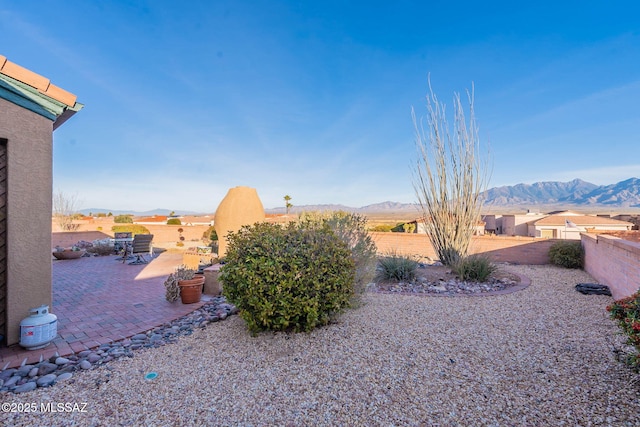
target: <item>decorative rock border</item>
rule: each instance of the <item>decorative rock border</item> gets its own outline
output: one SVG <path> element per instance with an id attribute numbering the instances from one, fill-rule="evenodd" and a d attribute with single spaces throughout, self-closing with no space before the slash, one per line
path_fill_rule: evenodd
<path id="1" fill-rule="evenodd" d="M 401 295 L 407 295 L 425 297 L 475 297 L 494 296 L 510 294 L 516 292 L 526 289 L 531 284 L 531 280 L 527 277 L 512 271 L 509 272 L 519 277 L 520 282 L 507 288 L 495 291 L 471 293 L 452 293 L 420 292 L 394 291 L 387 291 L 374 289 L 370 289 L 369 292 L 378 294 Z"/>
<path id="2" fill-rule="evenodd" d="M 34 390 L 39 387 L 48 387 L 62 381 L 70 379 L 76 371 L 88 370 L 122 357 L 133 357 L 136 350 L 159 347 L 168 344 L 175 343 L 180 336 L 191 335 L 196 328 L 205 328 L 207 324 L 225 319 L 229 316 L 237 313 L 238 309 L 234 305 L 227 303 L 225 297 L 214 297 L 211 301 L 206 303 L 197 310 L 187 315 L 144 333 L 137 334 L 129 338 L 82 351 L 76 354 L 65 357 L 57 355 L 33 365 L 23 364 L 18 368 L 3 369 L 0 373 L 0 393 L 22 393 Z"/>

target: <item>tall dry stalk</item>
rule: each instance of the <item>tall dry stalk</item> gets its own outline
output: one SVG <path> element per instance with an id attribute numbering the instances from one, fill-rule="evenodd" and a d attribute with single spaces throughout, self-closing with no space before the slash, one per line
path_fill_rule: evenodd
<path id="1" fill-rule="evenodd" d="M 62 231 L 77 231 L 80 225 L 74 223 L 74 219 L 73 215 L 76 213 L 77 195 L 68 195 L 60 191 L 58 191 L 53 194 L 52 202 L 53 212 L 53 218 Z"/>
<path id="2" fill-rule="evenodd" d="M 446 265 L 452 265 L 460 259 L 467 256 L 474 229 L 480 218 L 482 206 L 482 193 L 486 190 L 488 181 L 488 155 L 481 159 L 479 149 L 479 136 L 474 113 L 474 93 L 467 91 L 469 106 L 469 120 L 467 124 L 459 93 L 454 93 L 454 122 L 451 130 L 446 118 L 445 105 L 439 102 L 429 82 L 429 94 L 427 98 L 427 131 L 422 122 L 418 122 L 412 108 L 412 117 L 416 133 L 416 144 L 419 155 L 414 172 L 413 185 L 421 207 L 430 240 L 441 262 Z"/>

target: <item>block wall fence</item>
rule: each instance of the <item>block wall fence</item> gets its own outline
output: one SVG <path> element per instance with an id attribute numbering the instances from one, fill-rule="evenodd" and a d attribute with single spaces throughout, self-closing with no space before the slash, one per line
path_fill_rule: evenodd
<path id="1" fill-rule="evenodd" d="M 181 226 L 175 225 L 143 225 L 154 235 L 153 244 L 156 247 L 172 247 L 179 241 L 180 233 L 176 230 L 183 228 L 182 236 L 185 238 L 184 243 L 184 247 L 198 246 L 202 244 L 201 238 L 209 227 L 205 225 Z M 102 231 L 89 231 L 65 232 L 56 232 L 52 233 L 52 248 L 56 246 L 69 247 L 81 240 L 91 241 L 99 239 L 112 238 L 114 234 L 111 230 L 111 226 L 116 225 L 127 225 L 125 224 L 111 224 Z"/>
<path id="2" fill-rule="evenodd" d="M 533 264 L 537 265 L 549 263 L 548 256 L 549 247 L 557 240 L 547 239 L 537 239 L 528 237 L 474 236 L 471 245 L 471 253 L 480 253 L 490 256 L 495 262 L 507 262 L 515 264 Z M 416 255 L 433 259 L 438 259 L 426 234 L 381 232 L 371 232 L 372 239 L 376 244 L 379 254 L 386 254 L 394 251 L 404 255 Z M 68 247 L 81 240 L 89 241 L 113 237 L 113 231 L 52 232 L 52 247 L 59 246 Z M 180 226 L 145 225 L 154 236 L 154 246 L 163 247 L 167 243 L 173 243 L 177 241 L 179 236 L 177 230 Z M 198 246 L 198 242 L 209 226 L 183 226 L 183 232 L 185 247 Z"/>
<path id="3" fill-rule="evenodd" d="M 582 233 L 581 239 L 585 252 L 585 271 L 600 283 L 609 286 L 615 300 L 631 295 L 640 289 L 640 242 L 635 242 L 608 235 Z M 549 263 L 548 252 L 551 245 L 559 240 L 512 236 L 474 236 L 471 245 L 471 254 L 487 254 L 494 262 L 506 262 L 514 264 L 525 264 L 540 265 Z M 423 234 L 380 232 L 369 233 L 377 246 L 378 253 L 382 255 L 394 252 L 405 255 L 414 255 L 436 259 L 435 252 L 427 236 Z M 113 236 L 113 232 L 86 231 L 52 233 L 52 246 L 70 246 L 80 240 L 90 241 Z M 154 235 L 154 241 L 158 247 L 163 247 L 163 242 L 177 242 L 179 226 L 147 226 Z M 185 247 L 194 246 L 208 226 L 185 226 L 183 234 L 185 238 Z"/>
<path id="4" fill-rule="evenodd" d="M 582 233 L 581 240 L 585 253 L 584 270 L 600 283 L 608 286 L 612 293 L 613 298 L 617 300 L 631 295 L 640 289 L 640 243 L 624 240 L 614 236 L 606 235 L 596 235 Z"/>
<path id="5" fill-rule="evenodd" d="M 507 262 L 515 264 L 525 264 L 540 265 L 549 263 L 548 255 L 549 247 L 558 240 L 516 236 L 473 236 L 469 251 L 473 254 L 483 254 L 489 256 L 494 262 Z M 433 259 L 437 259 L 435 252 L 426 234 L 381 232 L 371 232 L 372 239 L 376 244 L 379 255 L 394 252 L 405 255 L 416 255 Z"/>

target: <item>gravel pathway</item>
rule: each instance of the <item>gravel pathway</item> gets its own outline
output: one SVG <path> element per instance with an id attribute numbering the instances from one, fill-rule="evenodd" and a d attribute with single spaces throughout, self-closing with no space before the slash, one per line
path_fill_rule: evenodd
<path id="1" fill-rule="evenodd" d="M 507 295 L 472 298 L 366 294 L 363 306 L 342 315 L 336 324 L 305 334 L 265 333 L 252 338 L 238 315 L 206 327 L 168 346 L 136 352 L 133 358 L 121 359 L 77 375 L 50 388 L 41 388 L 29 393 L 0 395 L 1 402 L 45 404 L 67 403 L 87 412 L 35 414 L 0 413 L 0 425 L 101 426 L 129 425 L 282 426 L 342 425 L 385 426 L 640 426 L 640 389 L 631 370 L 616 360 L 612 349 L 624 341 L 605 309 L 612 297 L 579 295 L 573 287 L 577 282 L 594 282 L 587 273 L 548 266 L 510 266 L 516 272 L 532 279 L 527 289 Z M 159 373 L 153 381 L 143 379 L 150 370 Z"/>

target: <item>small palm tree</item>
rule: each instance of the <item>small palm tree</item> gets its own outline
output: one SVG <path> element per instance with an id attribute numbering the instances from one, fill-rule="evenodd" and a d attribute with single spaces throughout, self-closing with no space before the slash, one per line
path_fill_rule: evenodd
<path id="1" fill-rule="evenodd" d="M 286 203 L 285 205 L 286 209 L 286 213 L 288 216 L 291 207 L 293 206 L 290 202 L 291 198 L 289 195 L 285 195 L 284 198 L 284 199 Z"/>

